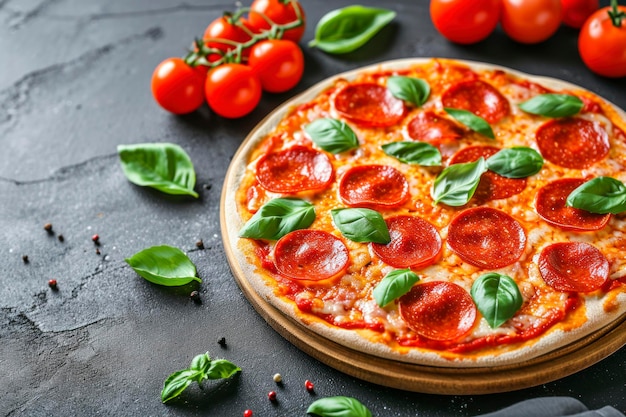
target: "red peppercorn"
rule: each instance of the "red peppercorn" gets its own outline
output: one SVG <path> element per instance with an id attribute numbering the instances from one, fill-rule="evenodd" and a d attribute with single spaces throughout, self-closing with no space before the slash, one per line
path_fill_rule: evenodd
<path id="1" fill-rule="evenodd" d="M 314 387 L 314 385 L 310 380 L 306 380 L 305 383 L 305 387 L 307 390 L 308 391 L 313 391 Z"/>
<path id="2" fill-rule="evenodd" d="M 57 280 L 55 279 L 51 279 L 48 281 L 48 285 L 51 289 L 56 290 L 57 290 Z"/>
<path id="3" fill-rule="evenodd" d="M 268 394 L 268 399 L 273 402 L 274 401 L 276 401 L 277 397 L 277 393 L 274 391 L 270 391 Z"/>
<path id="4" fill-rule="evenodd" d="M 246 417 L 252 417 L 253 413 L 252 410 L 248 409 L 244 411 L 243 416 Z"/>
<path id="5" fill-rule="evenodd" d="M 92 241 L 96 244 L 100 243 L 99 242 L 99 236 L 98 234 L 94 234 L 91 239 L 92 239 Z"/>

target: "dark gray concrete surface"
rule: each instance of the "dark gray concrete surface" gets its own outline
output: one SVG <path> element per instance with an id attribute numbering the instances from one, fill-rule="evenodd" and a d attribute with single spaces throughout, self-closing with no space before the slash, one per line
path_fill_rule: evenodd
<path id="1" fill-rule="evenodd" d="M 506 394 L 475 396 L 447 396 L 413 393 L 385 388 L 339 373 L 298 350 L 269 327 L 242 295 L 228 267 L 220 237 L 219 198 L 228 162 L 248 132 L 270 111 L 291 96 L 335 73 L 388 59 L 437 56 L 491 62 L 531 73 L 559 78 L 581 85 L 626 109 L 626 79 L 612 80 L 594 76 L 582 64 L 576 52 L 576 31 L 564 27 L 544 44 L 525 46 L 514 44 L 499 29 L 486 41 L 469 47 L 451 44 L 438 35 L 430 22 L 427 0 L 385 1 L 384 6 L 399 12 L 394 22 L 361 50 L 338 58 L 305 47 L 306 73 L 300 84 L 291 92 L 278 95 L 265 94 L 258 109 L 240 120 L 222 120 L 206 108 L 185 117 L 170 116 L 153 102 L 148 84 L 154 67 L 166 57 L 184 55 L 186 48 L 222 10 L 235 10 L 234 3 L 211 0 L 0 0 L 0 415 L 9 416 L 240 416 L 247 407 L 257 416 L 304 416 L 309 403 L 320 397 L 343 395 L 359 398 L 376 416 L 475 416 L 528 398 L 556 395 L 574 396 L 592 409 L 610 405 L 626 412 L 626 350 L 621 350 L 592 367 L 551 383 Z M 173 197 L 129 184 L 119 166 L 116 145 L 145 142 L 175 142 L 192 156 L 196 169 L 199 200 Z M 184 249 L 197 267 L 203 283 L 174 289 L 152 285 L 135 274 L 123 260 L 140 250 L 161 243 Z M 240 365 L 244 371 L 230 381 L 205 383 L 203 391 L 194 385 L 170 406 L 162 405 L 159 396 L 164 379 L 173 371 L 186 367 L 193 356 L 206 351 Z M 309 23 L 302 44 L 313 38 L 314 25 L 326 11 L 353 3 L 346 0 L 303 0 Z M 189 292 L 197 287 L 203 304 L 191 302 Z M 303 387 L 305 378 L 315 382 L 315 394 L 308 393 Z M 278 388 L 271 378 L 276 371 L 284 376 L 284 384 Z M 278 391 L 278 401 L 272 404 L 266 397 L 269 390 Z M 57 278 L 59 291 L 51 291 L 46 283 Z M 90 237 L 100 234 L 100 255 Z M 54 234 L 47 234 L 42 225 L 52 222 Z M 382 4 L 374 0 L 363 0 L 362 5 Z M 205 249 L 195 247 L 198 240 L 204 240 Z M 226 348 L 216 343 L 224 336 Z"/>

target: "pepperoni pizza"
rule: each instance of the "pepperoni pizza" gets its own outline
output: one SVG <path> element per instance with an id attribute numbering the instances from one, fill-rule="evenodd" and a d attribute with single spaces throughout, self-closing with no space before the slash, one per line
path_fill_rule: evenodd
<path id="1" fill-rule="evenodd" d="M 621 110 L 587 90 L 553 79 L 535 77 L 492 65 L 440 59 L 418 59 L 391 62 L 347 73 L 322 82 L 273 113 L 246 140 L 234 158 L 224 186 L 222 222 L 231 265 L 261 297 L 285 315 L 318 334 L 360 352 L 409 363 L 455 367 L 514 364 L 551 352 L 624 318 L 626 311 L 626 205 L 626 117 Z"/>

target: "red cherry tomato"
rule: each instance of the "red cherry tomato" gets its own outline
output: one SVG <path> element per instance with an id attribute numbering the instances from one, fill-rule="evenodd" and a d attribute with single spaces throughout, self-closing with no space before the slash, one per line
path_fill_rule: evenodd
<path id="1" fill-rule="evenodd" d="M 599 0 L 561 0 L 562 12 L 562 20 L 565 25 L 578 29 L 582 27 L 587 18 L 597 10 L 599 9 Z"/>
<path id="2" fill-rule="evenodd" d="M 494 30 L 498 23 L 500 15 L 500 0 L 431 0 L 430 5 L 430 13 L 432 21 L 435 27 L 444 37 L 453 42 L 463 44 L 470 44 L 478 42 L 486 38 Z"/>
<path id="3" fill-rule="evenodd" d="M 518 42 L 526 44 L 532 44 L 544 41 L 553 35 L 557 30 L 561 23 L 561 0 L 502 0 L 502 9 L 501 24 L 504 31 L 509 37 Z"/>
<path id="4" fill-rule="evenodd" d="M 228 118 L 236 118 L 241 117 L 249 113 L 256 107 L 260 100 L 262 92 L 260 80 L 250 67 L 246 65 L 231 63 L 218 66 L 210 70 L 207 75 L 205 87 L 205 92 L 206 98 L 211 109 L 221 116 Z"/>
<path id="5" fill-rule="evenodd" d="M 205 30 L 203 37 L 204 40 L 213 39 L 222 39 L 233 42 L 239 43 L 243 43 L 251 39 L 251 37 L 229 17 L 223 16 L 216 19 L 209 24 Z M 212 41 L 213 42 L 206 42 L 207 47 L 218 49 L 224 52 L 234 49 L 236 46 L 229 43 L 225 43 Z M 245 24 L 245 22 L 242 18 L 242 23 Z"/>
<path id="6" fill-rule="evenodd" d="M 270 29 L 270 25 L 263 16 L 277 24 L 286 24 L 297 21 L 299 13 L 302 19 L 302 25 L 285 31 L 282 38 L 298 43 L 304 34 L 306 20 L 304 11 L 300 3 L 296 0 L 284 1 L 286 0 L 254 0 L 251 5 L 248 19 L 251 29 L 255 32 L 259 32 Z"/>
<path id="7" fill-rule="evenodd" d="M 153 96 L 159 105 L 166 110 L 176 114 L 183 114 L 192 112 L 201 106 L 204 101 L 204 94 L 203 89 L 206 73 L 205 67 L 198 67 L 194 68 L 185 63 L 183 59 L 179 58 L 168 58 L 160 63 L 154 70 L 151 81 L 151 88 Z"/>
<path id="8" fill-rule="evenodd" d="M 581 29 L 579 36 L 578 45 L 579 52 L 583 61 L 590 70 L 602 76 L 618 78 L 626 76 L 626 16 L 622 15 L 618 25 L 613 24 L 609 12 L 612 8 L 609 6 L 596 11 L 585 23 Z M 626 15 L 626 6 L 617 6 L 620 12 Z"/>
<path id="9" fill-rule="evenodd" d="M 304 70 L 304 59 L 303 54 L 299 46 L 294 42 L 287 40 L 263 40 L 253 46 L 249 57 L 248 64 L 260 78 L 263 90 L 274 93 L 284 92 L 294 87 L 301 80 Z"/>

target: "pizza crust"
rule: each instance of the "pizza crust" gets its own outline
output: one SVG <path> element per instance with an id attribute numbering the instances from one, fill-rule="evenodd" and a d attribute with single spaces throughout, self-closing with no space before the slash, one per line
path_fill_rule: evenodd
<path id="1" fill-rule="evenodd" d="M 229 263 L 239 284 L 249 298 L 258 297 L 257 302 L 265 303 L 275 309 L 296 325 L 357 352 L 404 363 L 449 368 L 467 368 L 519 366 L 526 363 L 550 359 L 553 355 L 566 352 L 568 346 L 596 333 L 600 334 L 612 324 L 623 321 L 626 316 L 626 293 L 618 294 L 613 303 L 615 307 L 606 312 L 603 298 L 589 298 L 584 302 L 587 319 L 584 324 L 574 329 L 560 329 L 558 325 L 538 338 L 519 344 L 468 354 L 454 354 L 449 352 L 397 346 L 391 347 L 384 343 L 374 343 L 375 332 L 364 330 L 348 330 L 333 326 L 319 318 L 302 314 L 293 302 L 275 296 L 273 289 L 266 281 L 270 279 L 260 272 L 252 259 L 253 245 L 245 239 L 239 238 L 238 233 L 245 223 L 238 214 L 236 193 L 245 175 L 251 156 L 260 142 L 274 129 L 291 109 L 298 105 L 309 101 L 341 79 L 350 80 L 365 72 L 401 69 L 430 62 L 431 59 L 418 58 L 390 61 L 342 73 L 318 83 L 303 93 L 288 101 L 266 117 L 246 138 L 233 158 L 224 182 L 221 203 L 221 220 L 222 234 Z M 530 75 L 500 66 L 476 62 L 455 60 L 450 62 L 466 65 L 474 71 L 489 70 L 500 70 L 556 90 L 587 91 L 580 87 L 560 80 Z M 611 103 L 605 101 L 607 106 L 617 112 L 622 120 L 626 119 L 626 114 Z"/>

